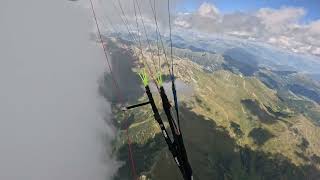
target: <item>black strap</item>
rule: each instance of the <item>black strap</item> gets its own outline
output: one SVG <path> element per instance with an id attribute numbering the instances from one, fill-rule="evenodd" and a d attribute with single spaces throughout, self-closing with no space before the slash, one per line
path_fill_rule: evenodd
<path id="1" fill-rule="evenodd" d="M 171 106 L 164 89 L 163 87 L 160 87 L 160 95 L 162 100 L 163 108 L 167 117 L 173 135 L 174 141 L 176 145 L 176 148 L 178 152 L 178 158 L 180 162 L 182 162 L 181 166 L 183 167 L 183 175 L 185 180 L 191 180 L 192 178 L 192 169 L 189 162 L 184 144 L 182 135 L 179 128 L 178 129 L 174 121 L 173 117 L 171 113 Z"/>
<path id="2" fill-rule="evenodd" d="M 149 86 L 146 86 L 145 89 L 151 106 L 153 111 L 155 120 L 157 121 L 159 125 L 163 136 L 174 159 L 179 169 L 183 175 L 183 177 L 185 173 L 183 172 L 185 171 L 182 165 L 182 161 L 176 148 L 176 142 L 171 140 L 167 131 L 162 120 L 157 107 L 155 103 L 151 92 Z"/>
<path id="3" fill-rule="evenodd" d="M 167 117 L 173 137 L 172 141 L 166 129 L 162 120 L 159 112 L 154 100 L 151 92 L 149 86 L 145 86 L 145 90 L 149 100 L 150 101 L 142 103 L 126 107 L 126 109 L 130 109 L 138 107 L 145 105 L 150 104 L 153 112 L 155 120 L 157 121 L 160 127 L 162 134 L 175 161 L 177 165 L 185 180 L 192 180 L 192 170 L 190 165 L 188 161 L 187 154 L 184 146 L 182 134 L 180 132 L 180 128 L 177 127 L 176 123 L 175 123 L 170 110 L 171 109 L 171 105 L 166 95 L 165 91 L 163 87 L 160 87 L 160 95 L 162 100 L 163 108 Z"/>
<path id="4" fill-rule="evenodd" d="M 126 107 L 127 110 L 138 107 L 146 105 L 150 103 L 149 101 L 147 102 L 142 103 L 134 105 L 133 105 Z"/>
<path id="5" fill-rule="evenodd" d="M 172 91 L 174 102 L 176 114 L 178 125 L 179 131 L 180 129 L 180 119 L 179 114 L 178 101 L 176 88 L 175 83 L 175 79 L 173 73 L 171 76 L 172 85 L 171 89 L 172 87 Z"/>

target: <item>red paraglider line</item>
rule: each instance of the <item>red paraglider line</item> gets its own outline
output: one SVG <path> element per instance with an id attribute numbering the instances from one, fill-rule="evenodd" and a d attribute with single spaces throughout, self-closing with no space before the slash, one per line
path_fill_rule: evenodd
<path id="1" fill-rule="evenodd" d="M 114 75 L 111 66 L 108 56 L 106 48 L 104 43 L 102 37 L 100 29 L 96 15 L 95 9 L 93 4 L 92 0 L 90 0 L 91 6 L 92 11 L 95 22 L 99 37 L 101 45 L 103 49 L 107 64 L 111 74 L 114 86 L 118 89 L 116 90 L 118 99 L 121 103 L 124 99 L 122 95 L 118 84 L 114 77 Z M 128 120 L 126 117 L 125 121 L 126 127 L 126 134 L 128 143 L 129 153 L 129 160 L 131 163 L 131 172 L 134 180 L 138 179 L 137 178 L 136 172 L 135 165 L 132 153 L 131 142 L 131 140 L 129 136 L 128 128 L 129 128 L 128 124 Z"/>

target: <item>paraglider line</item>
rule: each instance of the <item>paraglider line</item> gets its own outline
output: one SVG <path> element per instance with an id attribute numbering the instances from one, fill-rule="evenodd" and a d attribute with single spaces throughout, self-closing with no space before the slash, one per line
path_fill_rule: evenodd
<path id="1" fill-rule="evenodd" d="M 113 73 L 111 66 L 106 49 L 105 45 L 104 45 L 100 29 L 96 15 L 96 14 L 92 0 L 90 0 L 91 8 L 94 19 L 98 33 L 101 45 L 103 49 L 104 53 L 107 63 L 109 69 L 113 80 L 114 86 L 119 90 L 115 91 L 118 92 L 118 98 L 119 100 L 123 100 L 123 96 L 121 94 L 119 86 L 117 82 L 114 78 Z M 128 128 L 128 119 L 126 119 L 126 132 L 128 144 L 129 152 L 129 158 L 131 162 L 131 170 L 133 178 L 134 180 L 138 179 L 136 177 L 136 173 L 135 166 L 132 153 L 131 142 L 129 135 Z"/>

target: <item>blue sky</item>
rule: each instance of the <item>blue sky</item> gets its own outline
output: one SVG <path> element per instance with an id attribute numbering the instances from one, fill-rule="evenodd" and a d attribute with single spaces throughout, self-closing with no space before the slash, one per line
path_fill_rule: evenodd
<path id="1" fill-rule="evenodd" d="M 237 11 L 254 11 L 260 8 L 265 8 L 265 7 L 278 9 L 279 8 L 284 6 L 287 7 L 301 7 L 305 9 L 307 13 L 303 20 L 304 21 L 306 22 L 318 19 L 320 19 L 320 0 L 205 0 L 184 0 L 182 4 L 178 7 L 180 11 L 193 11 L 199 7 L 203 2 L 207 2 L 212 3 L 223 13 L 227 13 Z"/>

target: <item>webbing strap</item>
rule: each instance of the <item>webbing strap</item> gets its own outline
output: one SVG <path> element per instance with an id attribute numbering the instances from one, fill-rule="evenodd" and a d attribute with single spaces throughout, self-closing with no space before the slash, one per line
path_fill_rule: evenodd
<path id="1" fill-rule="evenodd" d="M 179 131 L 180 129 L 180 121 L 179 110 L 178 101 L 176 88 L 175 83 L 175 78 L 173 74 L 171 75 L 172 87 L 172 91 L 173 95 L 174 103 L 176 114 L 178 125 Z"/>
<path id="2" fill-rule="evenodd" d="M 149 104 L 151 102 L 145 102 L 143 103 L 137 104 L 135 105 L 127 106 L 126 109 L 127 110 L 135 108 Z"/>
<path id="3" fill-rule="evenodd" d="M 183 142 L 183 138 L 181 133 L 180 132 L 180 131 L 175 124 L 174 120 L 171 113 L 171 106 L 169 101 L 166 95 L 164 88 L 161 85 L 160 90 L 160 95 L 162 100 L 163 108 L 167 117 L 173 136 L 177 151 L 179 161 L 183 164 L 181 164 L 183 171 L 182 173 L 185 180 L 191 180 L 192 178 L 192 169 L 189 163 L 185 147 Z"/>
<path id="4" fill-rule="evenodd" d="M 152 94 L 148 85 L 148 79 L 147 75 L 144 71 L 140 71 L 139 75 L 145 85 L 145 91 L 148 97 L 149 101 L 135 105 L 130 106 L 125 109 L 130 109 L 141 106 L 145 105 L 150 104 L 154 115 L 155 120 L 157 121 L 160 127 L 161 132 L 167 144 L 168 148 L 172 155 L 179 169 L 185 180 L 192 180 L 192 170 L 188 160 L 186 151 L 184 146 L 183 139 L 182 134 L 181 136 L 180 130 L 175 123 L 171 113 L 171 105 L 168 99 L 164 89 L 162 85 L 160 87 L 160 94 L 162 102 L 163 108 L 167 117 L 173 137 L 173 140 L 170 138 L 162 120 L 160 114 L 153 98 Z M 157 79 L 158 82 L 162 82 L 162 77 L 160 73 Z"/>
<path id="5" fill-rule="evenodd" d="M 185 174 L 184 171 L 183 167 L 181 166 L 182 162 L 176 147 L 176 142 L 171 140 L 165 127 L 160 115 L 157 107 L 155 103 L 151 92 L 149 86 L 145 86 L 146 93 L 148 97 L 149 101 L 153 111 L 155 120 L 157 121 L 159 125 L 163 136 L 174 159 L 179 169 L 183 175 Z"/>

